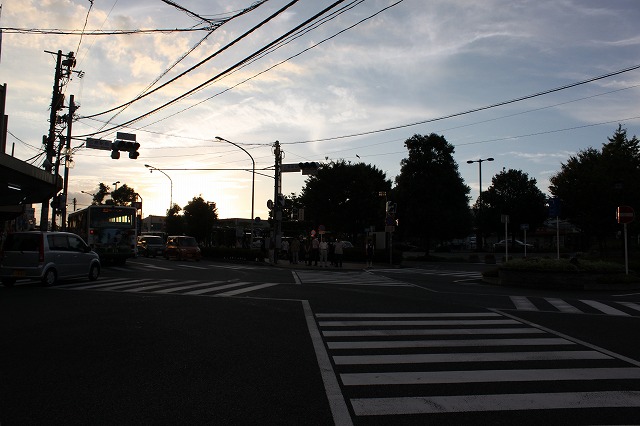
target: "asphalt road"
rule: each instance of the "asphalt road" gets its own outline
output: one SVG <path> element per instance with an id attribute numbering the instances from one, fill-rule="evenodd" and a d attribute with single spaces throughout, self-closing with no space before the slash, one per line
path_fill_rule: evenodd
<path id="1" fill-rule="evenodd" d="M 105 268 L 98 282 L 68 281 L 50 289 L 22 283 L 12 288 L 0 288 L 0 425 L 66 424 L 338 424 L 342 425 L 415 424 L 634 424 L 640 419 L 640 343 L 640 295 L 633 292 L 558 292 L 503 288 L 482 284 L 477 273 L 483 265 L 424 265 L 406 269 L 341 270 L 208 262 L 183 262 L 138 258 L 123 267 Z"/>

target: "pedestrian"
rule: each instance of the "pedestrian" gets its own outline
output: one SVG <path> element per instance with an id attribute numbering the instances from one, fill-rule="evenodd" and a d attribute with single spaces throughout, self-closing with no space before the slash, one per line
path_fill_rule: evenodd
<path id="1" fill-rule="evenodd" d="M 318 266 L 319 252 L 319 241 L 317 237 L 314 237 L 311 243 L 311 254 L 312 260 L 315 262 L 314 266 Z"/>
<path id="2" fill-rule="evenodd" d="M 373 244 L 372 240 L 369 238 L 367 241 L 365 248 L 366 252 L 367 269 L 372 267 L 375 249 L 375 247 Z"/>
<path id="3" fill-rule="evenodd" d="M 328 255 L 328 243 L 326 240 L 322 240 L 319 244 L 321 267 L 328 267 L 327 263 Z"/>
<path id="4" fill-rule="evenodd" d="M 284 239 L 283 241 L 282 239 L 281 248 L 283 257 L 289 260 L 291 264 L 291 259 L 289 255 L 289 250 L 290 246 L 288 240 Z"/>
<path id="5" fill-rule="evenodd" d="M 299 239 L 295 238 L 294 238 L 291 243 L 291 263 L 294 264 L 298 264 L 299 258 L 300 247 L 300 243 Z"/>
<path id="6" fill-rule="evenodd" d="M 305 265 L 311 266 L 312 260 L 312 254 L 311 243 L 309 239 L 305 239 L 304 246 Z"/>
<path id="7" fill-rule="evenodd" d="M 335 265 L 338 267 L 342 267 L 342 260 L 344 251 L 344 245 L 340 238 L 337 238 L 334 244 L 334 257 Z"/>

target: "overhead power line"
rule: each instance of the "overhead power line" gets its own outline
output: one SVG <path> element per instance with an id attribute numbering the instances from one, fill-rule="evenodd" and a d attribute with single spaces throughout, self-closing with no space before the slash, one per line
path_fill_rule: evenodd
<path id="1" fill-rule="evenodd" d="M 9 27 L 0 27 L 3 33 L 24 34 L 60 35 L 105 36 L 139 34 L 160 33 L 189 32 L 207 31 L 211 31 L 211 25 L 206 26 L 202 26 L 186 28 L 147 29 L 117 30 L 92 30 L 88 31 L 78 30 L 46 29 L 32 29 Z"/>
<path id="2" fill-rule="evenodd" d="M 513 99 L 499 102 L 484 106 L 460 112 L 407 124 L 398 125 L 386 128 L 357 133 L 333 137 L 310 140 L 290 142 L 281 142 L 282 145 L 303 144 L 315 142 L 327 141 L 343 139 L 379 133 L 439 121 L 482 111 L 522 101 L 564 90 L 596 81 L 608 78 L 613 76 L 640 69 L 640 63 L 623 69 L 577 82 L 550 89 Z"/>

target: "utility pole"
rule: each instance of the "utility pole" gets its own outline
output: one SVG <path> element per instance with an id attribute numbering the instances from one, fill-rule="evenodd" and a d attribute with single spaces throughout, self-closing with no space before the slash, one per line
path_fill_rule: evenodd
<path id="1" fill-rule="evenodd" d="M 275 141 L 274 146 L 275 161 L 274 172 L 275 181 L 274 188 L 274 205 L 273 209 L 274 229 L 274 264 L 277 264 L 277 253 L 281 246 L 281 237 L 282 215 L 282 206 L 280 205 L 281 181 L 281 170 L 282 154 L 279 141 Z"/>
<path id="2" fill-rule="evenodd" d="M 55 131 L 57 112 L 61 106 L 60 80 L 61 76 L 62 51 L 58 49 L 57 56 L 51 106 L 49 122 L 50 123 L 48 136 L 43 136 L 43 142 L 45 145 L 45 150 L 46 158 L 44 164 L 45 171 L 51 173 L 53 166 Z M 49 199 L 47 199 L 42 202 L 40 221 L 40 229 L 43 231 L 48 231 Z"/>
<path id="3" fill-rule="evenodd" d="M 69 112 L 67 118 L 67 133 L 65 151 L 64 160 L 65 158 L 65 164 L 63 184 L 63 193 L 61 201 L 61 224 L 62 230 L 67 231 L 67 224 L 66 220 L 67 216 L 67 203 L 69 168 L 69 163 L 71 159 L 71 144 L 72 124 L 76 106 L 74 100 L 74 95 L 70 95 L 69 106 Z"/>

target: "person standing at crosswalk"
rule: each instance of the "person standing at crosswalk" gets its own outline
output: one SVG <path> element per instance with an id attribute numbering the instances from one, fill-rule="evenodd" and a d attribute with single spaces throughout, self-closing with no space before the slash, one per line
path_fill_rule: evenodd
<path id="1" fill-rule="evenodd" d="M 328 243 L 327 241 L 323 239 L 319 244 L 320 258 L 320 263 L 321 267 L 327 267 L 328 253 Z"/>

